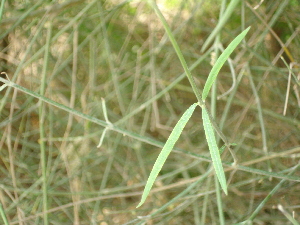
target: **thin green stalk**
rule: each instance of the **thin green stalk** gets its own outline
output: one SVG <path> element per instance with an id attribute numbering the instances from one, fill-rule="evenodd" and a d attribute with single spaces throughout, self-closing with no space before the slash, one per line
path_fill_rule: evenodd
<path id="1" fill-rule="evenodd" d="M 243 0 L 241 3 L 241 27 L 243 31 L 245 28 L 245 3 Z M 243 40 L 243 43 L 246 44 L 246 40 Z"/>
<path id="2" fill-rule="evenodd" d="M 288 124 L 293 125 L 291 126 L 296 126 L 300 127 L 300 120 L 298 120 L 294 118 L 287 117 L 281 114 L 277 113 L 272 110 L 266 109 L 262 109 L 263 114 L 269 116 L 274 118 L 272 119 L 277 119 Z M 246 106 L 248 105 L 248 102 L 244 102 L 240 100 L 236 99 L 233 101 L 236 105 L 245 107 Z M 253 106 L 250 106 L 250 109 L 256 111 L 258 110 L 257 107 Z"/>
<path id="3" fill-rule="evenodd" d="M 122 139 L 122 137 L 121 135 L 117 135 L 115 138 L 113 145 L 114 146 L 110 146 L 111 152 L 110 156 L 108 158 L 107 163 L 105 167 L 101 181 L 100 187 L 99 188 L 99 192 L 100 192 L 105 189 L 109 180 L 114 161 L 117 155 L 118 146 L 119 146 Z M 101 205 L 102 201 L 97 201 L 94 206 L 93 209 L 93 214 L 92 212 L 93 217 L 97 217 L 98 213 L 101 208 Z"/>
<path id="4" fill-rule="evenodd" d="M 118 127 L 113 124 L 110 124 L 104 121 L 88 115 L 73 109 L 67 106 L 63 105 L 32 91 L 19 85 L 8 80 L 4 79 L 0 77 L 0 81 L 4 83 L 7 86 L 15 88 L 27 94 L 47 103 L 54 106 L 59 108 L 67 112 L 97 124 L 103 127 L 106 127 L 111 130 L 115 131 L 124 135 L 125 136 L 131 137 L 137 140 L 159 147 L 163 147 L 163 143 L 157 141 L 151 138 L 145 137 L 137 134 Z M 4 87 L 2 84 L 2 88 Z"/>
<path id="5" fill-rule="evenodd" d="M 222 225 L 226 224 L 225 223 L 224 217 L 222 200 L 221 191 L 218 179 L 219 178 L 215 175 L 214 177 L 216 194 L 217 204 L 219 220 L 219 224 Z M 215 118 L 217 109 L 217 86 L 218 80 L 216 79 L 217 80 L 213 83 L 211 91 L 211 113 L 214 118 Z M 220 34 L 218 33 L 215 39 L 214 46 L 214 55 L 215 59 L 219 58 L 219 51 L 218 47 L 220 43 Z M 220 19 L 218 20 L 222 20 L 222 16 L 225 9 L 226 1 L 227 0 L 223 0 L 222 3 L 220 11 Z M 213 67 L 216 62 L 211 62 L 214 64 L 212 65 Z M 217 141 L 218 140 L 221 138 L 217 137 Z"/>
<path id="6" fill-rule="evenodd" d="M 192 205 L 193 209 L 194 219 L 194 224 L 201 224 L 200 211 L 201 208 L 199 206 L 199 200 L 198 202 L 196 198 Z"/>
<path id="7" fill-rule="evenodd" d="M 241 71 L 237 78 L 236 83 L 236 84 L 232 90 L 229 96 L 226 100 L 226 104 L 223 110 L 222 116 L 219 123 L 220 129 L 224 129 L 223 128 L 225 124 L 226 119 L 227 121 L 227 117 L 229 113 L 231 105 L 232 105 L 233 101 L 234 98 L 240 83 L 244 74 L 244 70 L 241 70 Z"/>
<path id="8" fill-rule="evenodd" d="M 166 20 L 156 4 L 153 0 L 149 0 L 148 2 L 149 2 L 151 6 L 154 10 L 162 23 L 173 46 L 174 49 L 180 61 L 182 66 L 194 92 L 199 103 L 200 107 L 204 107 L 204 103 L 201 98 L 201 95 L 197 86 L 188 67 L 186 62 L 175 39 L 169 26 Z"/>
<path id="9" fill-rule="evenodd" d="M 5 211 L 3 208 L 1 201 L 0 203 L 0 214 L 3 221 L 5 225 L 9 225 L 9 223 L 6 216 Z"/>
<path id="10" fill-rule="evenodd" d="M 250 68 L 247 65 L 248 69 L 248 76 L 247 76 L 249 79 L 251 88 L 256 101 L 258 116 L 261 129 L 261 134 L 263 149 L 264 154 L 266 155 L 270 154 L 268 153 L 267 138 L 266 131 L 263 116 L 262 109 L 260 99 L 256 89 L 256 87 L 253 80 Z M 270 171 L 272 171 L 271 164 L 270 160 L 267 161 L 268 169 Z"/>
<path id="11" fill-rule="evenodd" d="M 251 72 L 248 66 L 248 77 L 250 81 L 250 85 L 252 89 L 256 101 L 257 107 L 258 115 L 261 128 L 262 135 L 263 149 L 264 153 L 267 154 L 268 154 L 267 143 L 266 130 L 265 128 L 263 116 L 262 109 L 259 96 L 258 95 L 254 82 L 252 76 Z"/>
<path id="12" fill-rule="evenodd" d="M 284 179 L 280 181 L 272 190 L 266 197 L 259 205 L 256 209 L 251 215 L 247 221 L 253 221 L 254 219 L 257 215 L 262 209 L 268 200 L 279 190 L 282 185 L 286 180 Z M 294 171 L 300 166 L 298 165 L 293 168 L 293 169 L 289 174 L 289 175 L 293 173 L 294 173 Z"/>
<path id="13" fill-rule="evenodd" d="M 42 169 L 43 187 L 43 201 L 44 223 L 45 225 L 49 224 L 47 210 L 48 212 L 48 194 L 47 163 L 46 144 L 44 138 L 45 140 L 45 127 L 44 129 L 45 117 L 46 113 L 45 112 L 45 107 L 44 102 L 40 100 L 39 109 L 39 121 L 40 139 L 39 141 L 41 153 L 41 165 Z M 50 21 L 47 28 L 47 37 L 46 41 L 44 57 L 44 61 L 42 73 L 41 86 L 40 91 L 40 95 L 45 95 L 46 85 L 46 76 L 48 69 L 49 55 L 50 49 L 50 45 L 52 29 L 52 24 Z"/>
<path id="14" fill-rule="evenodd" d="M 214 176 L 215 186 L 216 194 L 217 204 L 219 220 L 219 224 L 221 225 L 225 225 L 224 211 L 223 210 L 222 197 L 221 193 L 220 184 L 219 184 L 217 176 Z"/>
<path id="15" fill-rule="evenodd" d="M 209 197 L 210 197 L 209 192 L 211 184 L 212 177 L 208 177 L 206 181 L 205 189 L 205 193 L 206 193 L 203 200 L 203 203 L 201 215 L 202 216 L 201 219 L 201 223 L 199 224 L 204 225 L 205 225 L 206 218 L 207 212 Z"/>
<path id="16" fill-rule="evenodd" d="M 103 13 L 102 5 L 101 1 L 97 1 L 98 5 L 99 11 L 102 34 L 101 38 L 103 38 L 104 42 L 105 51 L 108 64 L 113 83 L 114 87 L 114 91 L 115 91 L 120 109 L 123 115 L 125 112 L 125 107 L 123 98 L 121 92 L 121 90 L 118 78 L 119 76 L 118 72 L 115 66 L 115 62 L 113 61 L 117 60 L 113 58 L 113 54 L 112 54 L 106 27 L 105 20 L 103 16 L 102 17 Z"/>
<path id="17" fill-rule="evenodd" d="M 0 12 L 0 23 L 1 23 L 4 10 L 4 8 L 5 0 L 3 0 L 1 1 Z"/>

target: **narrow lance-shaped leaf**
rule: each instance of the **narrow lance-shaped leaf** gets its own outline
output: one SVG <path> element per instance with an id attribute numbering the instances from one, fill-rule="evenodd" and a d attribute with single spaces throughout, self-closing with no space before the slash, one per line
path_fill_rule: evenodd
<path id="1" fill-rule="evenodd" d="M 137 208 L 141 206 L 145 201 L 153 185 L 167 158 L 174 146 L 187 122 L 188 122 L 197 105 L 197 103 L 195 103 L 189 107 L 182 116 L 175 126 L 168 139 L 158 157 L 149 176 L 140 202 L 137 207 Z"/>
<path id="2" fill-rule="evenodd" d="M 220 56 L 211 70 L 204 87 L 202 94 L 202 100 L 205 101 L 205 100 L 208 95 L 212 85 L 216 79 L 217 76 L 221 68 L 224 64 L 230 55 L 237 46 L 240 43 L 247 33 L 249 31 L 250 27 L 249 27 L 246 29 L 233 40 L 224 51 Z"/>
<path id="3" fill-rule="evenodd" d="M 204 106 L 202 109 L 202 115 L 203 123 L 205 134 L 209 148 L 209 149 L 213 164 L 216 174 L 221 186 L 227 196 L 227 188 L 226 179 L 221 159 L 219 150 L 216 141 L 214 133 L 214 130 L 212 126 L 209 118 L 208 113 L 205 108 Z"/>

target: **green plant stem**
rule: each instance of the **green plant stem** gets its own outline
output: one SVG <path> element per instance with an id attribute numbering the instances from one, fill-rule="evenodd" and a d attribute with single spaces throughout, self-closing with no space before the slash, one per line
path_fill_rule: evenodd
<path id="1" fill-rule="evenodd" d="M 40 159 L 41 158 L 42 175 L 43 185 L 42 187 L 43 191 L 43 201 L 44 223 L 45 225 L 49 224 L 47 210 L 48 212 L 48 181 L 47 176 L 48 178 L 47 169 L 47 159 L 45 139 L 45 130 L 44 126 L 45 120 L 45 107 L 44 102 L 40 100 L 39 109 L 39 125 L 40 139 L 39 141 L 41 153 Z M 46 90 L 46 76 L 48 68 L 49 57 L 52 26 L 51 21 L 48 25 L 47 30 L 47 35 L 46 46 L 44 54 L 44 61 L 43 66 L 41 83 L 40 92 L 41 95 L 44 95 Z"/>
<path id="2" fill-rule="evenodd" d="M 109 124 L 104 121 L 88 115 L 78 111 L 56 102 L 39 94 L 25 88 L 19 85 L 7 80 L 0 77 L 0 82 L 4 82 L 4 85 L 12 87 L 17 89 L 25 93 L 43 101 L 47 103 L 63 110 L 67 112 L 80 117 L 103 127 L 107 127 L 109 129 L 127 136 L 140 141 L 160 148 L 164 146 L 164 143 L 155 140 L 149 137 L 142 136 L 124 129 L 116 126 L 113 124 Z M 236 165 L 236 169 L 255 174 L 265 175 L 264 176 L 295 181 L 300 181 L 299 176 L 294 176 L 286 175 L 283 173 L 279 173 L 271 172 L 253 168 L 248 166 Z M 211 163 L 211 158 L 187 151 L 178 148 L 174 148 L 175 152 L 187 155 L 191 157 L 203 160 Z M 290 154 L 300 151 L 299 147 L 294 149 L 290 150 Z M 228 162 L 223 162 L 223 164 L 232 168 L 232 164 Z M 280 156 L 280 153 L 273 157 Z M 267 156 L 272 158 L 272 155 Z"/>
<path id="3" fill-rule="evenodd" d="M 201 95 L 197 86 L 193 78 L 185 60 L 176 41 L 168 24 L 166 20 L 161 12 L 158 7 L 156 3 L 152 0 L 148 1 L 158 16 L 162 23 L 174 48 L 184 70 L 194 92 L 199 103 L 200 107 L 204 107 L 205 105 L 201 98 Z"/>
<path id="4" fill-rule="evenodd" d="M 21 86 L 12 82 L 7 80 L 0 77 L 0 81 L 4 83 L 4 85 L 15 88 L 42 101 L 59 108 L 67 112 L 97 124 L 108 129 L 115 131 L 124 135 L 125 136 L 131 137 L 137 140 L 159 147 L 163 147 L 163 143 L 156 141 L 151 138 L 145 137 L 118 127 L 112 124 L 88 115 L 73 109 L 67 106 L 61 104 L 41 95 Z"/>
<path id="5" fill-rule="evenodd" d="M 279 189 L 286 180 L 284 179 L 280 181 L 272 190 L 266 197 L 259 205 L 249 218 L 248 221 L 253 221 L 254 219 L 257 215 L 262 209 L 263 207 L 266 203 Z M 300 166 L 298 165 L 293 168 L 293 169 L 289 174 L 289 175 L 293 173 L 294 173 L 294 171 Z"/>
<path id="6" fill-rule="evenodd" d="M 217 204 L 219 220 L 220 225 L 225 225 L 224 213 L 223 208 L 221 192 L 220 185 L 218 181 L 216 174 L 214 177 L 216 194 Z M 216 116 L 217 106 L 217 86 L 218 80 L 216 79 L 212 86 L 211 93 L 211 113 L 214 118 Z M 217 34 L 213 47 L 214 47 L 214 52 L 213 52 L 216 59 L 219 57 L 219 51 L 218 46 L 220 43 L 220 34 Z M 221 19 L 225 8 L 226 2 L 226 0 L 222 0 L 222 5 L 220 11 L 220 21 Z M 217 136 L 216 142 L 218 145 L 219 139 Z M 212 62 L 215 63 L 217 62 Z"/>

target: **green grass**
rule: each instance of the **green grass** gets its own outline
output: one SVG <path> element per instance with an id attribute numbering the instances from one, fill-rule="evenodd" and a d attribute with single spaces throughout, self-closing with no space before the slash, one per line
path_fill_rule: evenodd
<path id="1" fill-rule="evenodd" d="M 299 155 L 300 149 L 299 126 L 299 51 L 299 3 L 289 0 L 272 2 L 265 1 L 254 9 L 257 3 L 240 1 L 175 1 L 170 5 L 164 4 L 152 5 L 150 1 L 86 1 L 71 0 L 66 2 L 50 1 L 2 1 L 0 9 L 1 42 L 0 71 L 8 74 L 9 80 L 1 73 L 1 112 L 0 161 L 1 177 L 0 224 L 251 224 L 298 224 L 299 218 Z M 149 177 L 157 159 L 160 163 L 153 176 Z M 214 164 L 210 153 L 218 158 L 218 163 Z M 240 37 L 234 46 L 229 45 L 236 37 Z M 143 194 L 148 178 L 151 184 Z M 285 62 L 280 59 L 280 50 Z"/>

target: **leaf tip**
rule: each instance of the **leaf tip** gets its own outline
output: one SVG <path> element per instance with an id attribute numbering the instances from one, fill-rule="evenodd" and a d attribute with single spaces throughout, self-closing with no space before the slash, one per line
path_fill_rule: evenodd
<path id="1" fill-rule="evenodd" d="M 222 189 L 227 197 L 228 194 L 228 190 L 227 186 L 226 181 L 221 182 L 221 179 L 219 179 L 220 184 Z"/>
<path id="2" fill-rule="evenodd" d="M 241 33 L 245 33 L 245 36 L 251 28 L 251 26 L 249 26 Z"/>
<path id="3" fill-rule="evenodd" d="M 143 195 L 145 194 L 143 194 L 141 199 L 139 203 L 136 207 L 137 208 L 138 208 L 143 205 L 146 199 L 147 198 Z"/>
<path id="4" fill-rule="evenodd" d="M 225 195 L 228 195 L 228 192 L 227 187 L 224 191 Z"/>
<path id="5" fill-rule="evenodd" d="M 227 197 L 228 194 L 228 191 L 227 186 L 225 181 L 225 185 L 223 182 L 221 185 L 221 187 Z"/>

